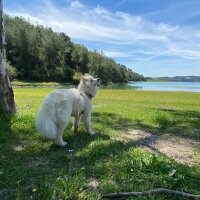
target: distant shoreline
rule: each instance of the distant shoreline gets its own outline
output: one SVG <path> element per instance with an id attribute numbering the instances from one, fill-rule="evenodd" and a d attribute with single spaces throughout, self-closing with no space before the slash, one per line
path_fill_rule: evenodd
<path id="1" fill-rule="evenodd" d="M 145 77 L 147 81 L 154 82 L 200 82 L 200 76 L 179 76 L 169 77 L 165 76 L 167 77 Z"/>

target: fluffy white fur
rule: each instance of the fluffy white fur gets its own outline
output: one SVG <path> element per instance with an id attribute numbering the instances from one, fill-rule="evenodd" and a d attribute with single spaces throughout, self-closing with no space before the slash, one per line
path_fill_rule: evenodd
<path id="1" fill-rule="evenodd" d="M 83 115 L 83 122 L 86 128 L 86 131 L 91 135 L 95 134 L 91 129 L 91 120 L 92 102 L 90 97 L 95 97 L 97 90 L 97 85 L 100 80 L 89 75 L 84 75 L 81 79 L 78 89 L 60 89 L 52 92 L 43 100 L 42 104 L 37 113 L 36 118 L 36 127 L 39 132 L 45 137 L 50 139 L 54 139 L 55 144 L 61 146 L 65 146 L 67 143 L 63 141 L 63 134 L 69 122 L 70 116 L 74 116 L 74 131 L 77 131 L 80 117 Z"/>

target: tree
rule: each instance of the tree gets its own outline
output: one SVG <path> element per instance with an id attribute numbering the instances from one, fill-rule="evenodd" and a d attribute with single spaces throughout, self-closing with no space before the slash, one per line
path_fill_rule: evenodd
<path id="1" fill-rule="evenodd" d="M 83 46 L 76 44 L 74 44 L 74 49 L 72 53 L 72 59 L 73 61 L 77 72 L 86 73 L 89 71 L 88 66 L 89 59 L 88 57 L 89 53 L 87 48 Z"/>
<path id="2" fill-rule="evenodd" d="M 113 59 L 106 56 L 103 52 L 93 51 L 89 50 L 85 46 L 73 43 L 65 33 L 56 33 L 50 28 L 43 27 L 41 24 L 34 25 L 25 19 L 20 17 L 11 17 L 7 15 L 4 15 L 5 31 L 6 39 L 7 43 L 6 47 L 7 53 L 7 59 L 16 71 L 15 76 L 10 76 L 19 80 L 34 81 L 48 81 L 69 82 L 74 81 L 73 75 L 76 73 L 82 74 L 89 73 L 96 77 L 100 78 L 102 84 L 117 83 L 125 83 L 128 81 L 145 80 L 144 77 L 136 73 L 124 66 L 118 63 Z"/>
<path id="3" fill-rule="evenodd" d="M 16 108 L 14 100 L 14 95 L 13 91 L 9 78 L 7 70 L 6 57 L 6 50 L 5 46 L 6 46 L 4 33 L 3 16 L 3 0 L 0 0 L 0 112 L 3 113 L 14 113 L 16 112 Z"/>

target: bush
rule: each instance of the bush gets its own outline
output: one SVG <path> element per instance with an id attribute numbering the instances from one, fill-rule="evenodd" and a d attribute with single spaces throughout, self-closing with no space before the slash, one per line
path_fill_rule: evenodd
<path id="1" fill-rule="evenodd" d="M 16 79 L 19 73 L 17 69 L 9 63 L 8 62 L 7 70 L 10 80 L 12 80 Z"/>

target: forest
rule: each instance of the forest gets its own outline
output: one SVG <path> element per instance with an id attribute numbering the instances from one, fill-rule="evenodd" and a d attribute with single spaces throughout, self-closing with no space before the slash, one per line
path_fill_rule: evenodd
<path id="1" fill-rule="evenodd" d="M 69 36 L 64 33 L 55 32 L 50 28 L 38 24 L 36 25 L 31 24 L 28 20 L 20 17 L 12 17 L 5 14 L 4 18 L 6 42 L 7 42 L 7 51 L 8 69 L 11 80 L 13 79 L 29 81 L 48 82 L 52 81 L 59 82 L 77 82 L 75 74 L 80 74 L 89 73 L 94 76 L 100 78 L 102 84 L 106 85 L 109 83 L 124 83 L 130 81 L 141 81 L 146 79 L 143 76 L 135 72 L 123 65 L 118 63 L 113 59 L 106 56 L 97 50 L 88 50 L 85 46 L 72 42 Z"/>

